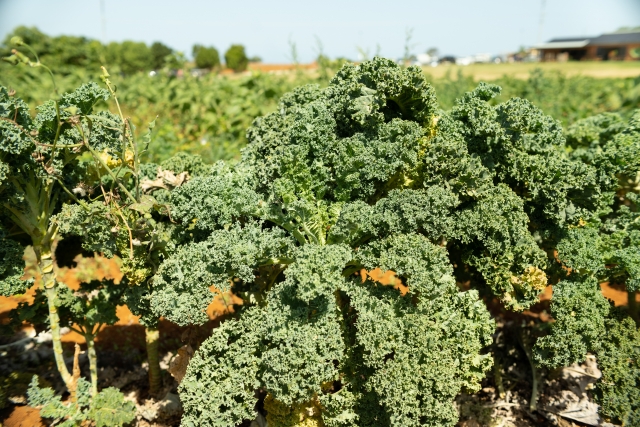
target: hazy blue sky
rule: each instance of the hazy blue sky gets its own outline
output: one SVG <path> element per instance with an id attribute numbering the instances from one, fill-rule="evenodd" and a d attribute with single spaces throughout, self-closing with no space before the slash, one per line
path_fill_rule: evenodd
<path id="1" fill-rule="evenodd" d="M 289 39 L 296 43 L 300 61 L 310 61 L 317 55 L 316 36 L 321 40 L 328 55 L 358 59 L 358 46 L 374 55 L 378 45 L 383 56 L 402 57 L 406 28 L 413 28 L 413 52 L 423 52 L 430 47 L 437 47 L 442 54 L 467 55 L 477 53 L 500 53 L 517 50 L 520 46 L 537 44 L 542 0 L 368 0 L 322 0 L 318 2 L 277 0 L 196 1 L 192 0 L 104 0 L 107 41 L 137 40 L 149 43 L 158 40 L 189 55 L 193 43 L 213 45 L 223 52 L 231 43 L 244 43 L 250 56 L 258 55 L 268 62 L 288 62 L 290 58 Z M 100 0 L 0 0 L 0 37 L 4 38 L 16 25 L 34 26 L 51 35 L 70 34 L 103 39 Z M 542 40 L 563 36 L 597 35 L 624 26 L 640 26 L 640 0 L 546 0 Z"/>

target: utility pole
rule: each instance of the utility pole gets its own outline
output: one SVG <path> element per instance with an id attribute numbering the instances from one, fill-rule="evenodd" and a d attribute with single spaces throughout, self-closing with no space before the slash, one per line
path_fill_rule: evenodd
<path id="1" fill-rule="evenodd" d="M 541 0 L 541 7 L 539 25 L 537 43 L 539 46 L 542 42 L 542 37 L 544 21 L 545 13 L 546 0 Z"/>
<path id="2" fill-rule="evenodd" d="M 101 25 L 102 39 L 103 44 L 107 44 L 106 29 L 106 21 L 105 4 L 105 0 L 100 0 Z"/>

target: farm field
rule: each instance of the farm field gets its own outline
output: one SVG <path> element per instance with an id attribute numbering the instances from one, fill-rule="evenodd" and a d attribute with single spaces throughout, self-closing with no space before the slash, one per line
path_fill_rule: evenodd
<path id="1" fill-rule="evenodd" d="M 459 74 L 473 79 L 490 81 L 506 77 L 528 80 L 534 70 L 541 70 L 548 73 L 559 73 L 567 77 L 581 76 L 599 78 L 634 78 L 640 76 L 640 62 L 602 61 L 572 61 L 570 62 L 520 62 L 496 64 L 492 63 L 478 63 L 464 66 L 452 64 L 442 64 L 436 67 L 424 66 L 422 68 L 426 75 L 434 79 L 446 78 L 455 80 Z M 269 64 L 257 63 L 249 65 L 249 71 L 255 71 L 279 74 L 299 71 L 318 76 L 318 62 L 306 64 Z"/>
<path id="2" fill-rule="evenodd" d="M 568 77 L 581 76 L 599 78 L 635 78 L 640 76 L 640 62 L 636 61 L 625 62 L 615 61 L 573 61 L 571 62 L 524 62 L 493 64 L 473 64 L 465 66 L 449 65 L 444 65 L 436 67 L 422 67 L 426 74 L 435 78 L 449 77 L 455 79 L 458 73 L 476 80 L 483 80 L 492 81 L 506 76 L 521 79 L 528 79 L 534 70 L 542 70 L 543 72 L 560 73 Z"/>
<path id="3" fill-rule="evenodd" d="M 0 66 L 0 421 L 2 425 L 129 426 L 302 427 L 509 426 L 640 426 L 640 63 L 492 64 L 430 68 L 404 67 L 382 57 L 356 64 L 324 58 L 316 69 L 266 66 L 247 71 L 160 68 L 152 73 L 115 64 L 101 68 L 63 64 L 48 71 L 21 38 L 11 40 L 20 50 Z"/>

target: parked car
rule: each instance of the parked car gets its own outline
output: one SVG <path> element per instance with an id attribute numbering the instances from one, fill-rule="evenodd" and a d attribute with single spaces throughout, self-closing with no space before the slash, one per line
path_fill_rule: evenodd
<path id="1" fill-rule="evenodd" d="M 455 64 L 456 62 L 456 58 L 455 56 L 447 55 L 447 56 L 440 57 L 438 62 L 441 64 Z"/>

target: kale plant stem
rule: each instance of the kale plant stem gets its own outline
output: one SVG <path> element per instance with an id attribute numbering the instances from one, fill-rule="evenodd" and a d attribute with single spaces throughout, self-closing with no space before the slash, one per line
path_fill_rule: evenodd
<path id="1" fill-rule="evenodd" d="M 161 381 L 161 377 L 159 361 L 159 331 L 157 328 L 147 327 L 145 329 L 146 346 L 149 368 L 149 378 L 150 394 L 155 395 L 159 390 Z"/>
<path id="2" fill-rule="evenodd" d="M 85 339 L 87 343 L 87 354 L 89 361 L 90 368 L 91 386 L 91 395 L 95 397 L 98 393 L 97 381 L 98 377 L 97 364 L 97 354 L 95 348 L 95 336 L 91 332 L 85 333 Z"/>
<path id="3" fill-rule="evenodd" d="M 41 273 L 49 310 L 49 320 L 52 336 L 54 356 L 57 368 L 67 388 L 71 385 L 72 379 L 68 369 L 64 361 L 63 352 L 60 335 L 59 317 L 56 304 L 57 295 L 56 288 L 56 282 L 53 267 L 53 261 L 50 247 L 44 250 L 39 247 L 39 251 L 35 253 L 38 255 Z"/>

